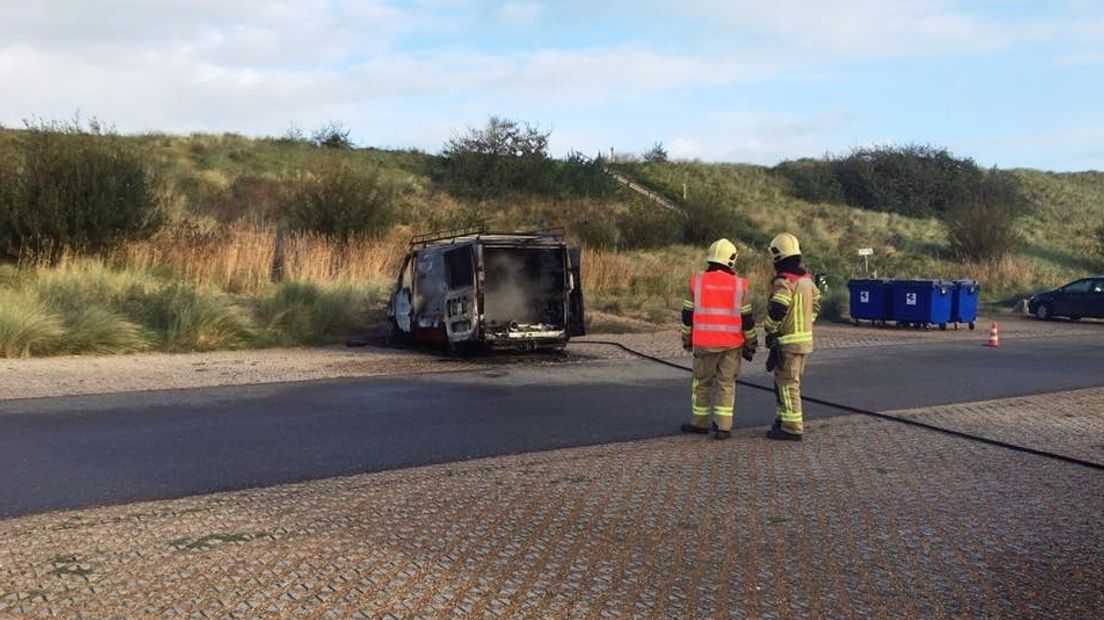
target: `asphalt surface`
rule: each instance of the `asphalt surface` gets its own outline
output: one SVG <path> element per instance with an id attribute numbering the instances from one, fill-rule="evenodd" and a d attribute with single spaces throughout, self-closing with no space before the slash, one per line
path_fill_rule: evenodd
<path id="1" fill-rule="evenodd" d="M 649 362 L 550 363 L 546 361 L 465 372 L 251 386 L 6 401 L 0 407 L 0 517 L 141 500 L 167 498 L 496 455 L 672 435 L 688 415 L 688 373 Z M 804 394 L 850 406 L 882 411 L 1007 397 L 1104 385 L 1104 345 L 1100 338 L 1009 339 L 997 350 L 971 343 L 921 344 L 834 350 L 814 353 L 806 377 Z M 740 386 L 736 422 L 737 426 L 767 425 L 773 417 L 773 392 Z M 740 378 L 767 387 L 771 386 L 760 356 Z M 844 413 L 826 406 L 806 405 L 807 420 Z"/>

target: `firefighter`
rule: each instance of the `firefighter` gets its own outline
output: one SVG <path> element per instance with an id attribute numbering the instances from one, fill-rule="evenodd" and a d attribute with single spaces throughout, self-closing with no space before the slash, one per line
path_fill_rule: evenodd
<path id="1" fill-rule="evenodd" d="M 736 379 L 741 367 L 741 357 L 751 362 L 758 344 L 746 279 L 738 277 L 734 271 L 737 249 L 729 239 L 719 239 L 709 246 L 706 271 L 693 275 L 690 281 L 690 296 L 683 302 L 682 319 L 682 338 L 684 350 L 693 351 L 693 376 L 691 388 L 692 422 L 681 426 L 682 432 L 704 434 L 709 433 L 711 413 L 715 439 L 728 439 L 731 435 L 735 398 Z"/>
<path id="2" fill-rule="evenodd" d="M 808 355 L 813 351 L 813 325 L 820 310 L 820 291 L 802 265 L 802 259 L 798 239 L 790 233 L 781 233 L 772 240 L 769 247 L 776 274 L 772 281 L 770 296 L 768 302 L 768 315 L 765 321 L 766 343 L 770 350 L 766 369 L 774 371 L 776 399 L 776 420 L 766 436 L 770 439 L 800 441 L 803 435 L 803 420 L 800 389 L 801 379 Z"/>

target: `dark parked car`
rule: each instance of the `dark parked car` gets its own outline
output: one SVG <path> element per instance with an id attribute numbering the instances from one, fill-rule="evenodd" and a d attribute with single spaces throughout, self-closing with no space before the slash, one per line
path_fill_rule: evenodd
<path id="1" fill-rule="evenodd" d="M 1104 276 L 1096 276 L 1077 280 L 1055 290 L 1039 293 L 1031 297 L 1028 303 L 1029 312 L 1043 320 L 1058 316 L 1067 317 L 1074 320 L 1086 317 L 1104 318 Z"/>

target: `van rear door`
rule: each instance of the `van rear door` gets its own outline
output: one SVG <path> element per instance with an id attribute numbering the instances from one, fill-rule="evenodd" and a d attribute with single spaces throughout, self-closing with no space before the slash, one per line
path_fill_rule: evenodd
<path id="1" fill-rule="evenodd" d="M 585 335 L 584 297 L 582 288 L 581 269 L 581 250 L 576 247 L 568 247 L 567 252 L 571 288 L 569 293 L 567 327 L 567 336 L 581 336 Z"/>

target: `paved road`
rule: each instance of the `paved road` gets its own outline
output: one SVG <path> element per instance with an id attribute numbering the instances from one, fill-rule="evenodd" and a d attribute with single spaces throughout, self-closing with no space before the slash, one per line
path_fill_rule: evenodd
<path id="1" fill-rule="evenodd" d="M 95 505 L 174 497 L 501 454 L 655 437 L 674 433 L 688 411 L 688 380 L 685 373 L 649 362 L 521 365 L 470 372 L 0 402 L 0 517 Z M 1104 337 L 1009 340 L 998 350 L 971 343 L 922 344 L 817 352 L 807 374 L 806 395 L 864 408 L 890 410 L 1104 385 Z M 743 387 L 739 391 L 738 426 L 766 425 L 772 420 L 772 393 Z M 761 385 L 770 385 L 760 359 L 741 377 Z M 807 406 L 806 417 L 814 419 L 839 414 L 829 407 Z"/>

